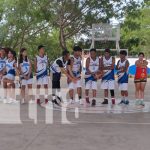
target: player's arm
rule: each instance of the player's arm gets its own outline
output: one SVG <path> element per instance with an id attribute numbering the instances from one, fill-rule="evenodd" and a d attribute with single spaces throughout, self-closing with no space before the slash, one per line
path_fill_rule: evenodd
<path id="1" fill-rule="evenodd" d="M 6 67 L 4 67 L 2 71 L 0 73 L 2 76 L 5 75 L 6 71 Z"/>
<path id="2" fill-rule="evenodd" d="M 66 75 L 66 77 L 70 79 L 71 81 L 76 82 L 76 78 L 75 78 L 68 74 L 67 70 L 65 68 L 61 67 L 60 68 L 62 73 Z M 69 66 L 68 65 L 68 67 L 69 67 Z"/>
<path id="3" fill-rule="evenodd" d="M 139 61 L 137 60 L 135 63 L 135 64 L 138 68 L 140 65 Z"/>
<path id="4" fill-rule="evenodd" d="M 30 60 L 29 61 L 29 65 L 30 65 L 29 69 L 28 78 L 29 79 L 32 72 L 32 64 Z"/>
<path id="5" fill-rule="evenodd" d="M 57 60 L 57 62 L 56 62 L 60 68 L 61 72 L 62 73 L 66 75 L 68 79 L 69 78 L 71 81 L 75 81 L 75 79 L 69 75 L 66 69 L 64 68 L 61 60 Z M 67 64 L 67 67 L 69 67 L 69 64 Z"/>
<path id="6" fill-rule="evenodd" d="M 15 69 L 17 77 L 18 75 L 19 77 L 20 72 L 17 66 L 17 65 L 16 61 L 13 65 Z"/>
<path id="7" fill-rule="evenodd" d="M 21 75 L 22 73 L 21 68 L 21 64 L 18 64 L 18 69 L 20 73 Z"/>
<path id="8" fill-rule="evenodd" d="M 127 72 L 130 64 L 129 65 L 129 61 L 126 61 L 125 68 L 124 67 L 124 72 Z"/>
<path id="9" fill-rule="evenodd" d="M 147 66 L 146 63 L 146 62 L 143 61 L 143 63 L 140 63 L 140 61 L 138 59 L 135 63 L 136 66 L 139 67 L 146 67 Z M 148 64 L 148 61 L 147 63 Z"/>
<path id="10" fill-rule="evenodd" d="M 145 59 L 143 64 L 145 68 L 146 66 L 147 68 L 148 63 L 147 59 L 146 61 Z"/>
<path id="11" fill-rule="evenodd" d="M 82 73 L 82 61 L 80 64 L 80 73 Z"/>
<path id="12" fill-rule="evenodd" d="M 104 57 L 100 58 L 100 69 L 103 73 L 104 67 L 103 62 L 103 58 Z"/>
<path id="13" fill-rule="evenodd" d="M 115 69 L 115 59 L 116 58 L 112 57 L 112 65 L 109 67 L 110 69 L 111 70 Z"/>
<path id="14" fill-rule="evenodd" d="M 67 68 L 71 77 L 75 78 L 75 76 L 74 76 L 72 71 L 74 60 L 72 57 L 69 61 L 70 61 L 70 64 L 67 64 Z"/>
<path id="15" fill-rule="evenodd" d="M 34 61 L 34 65 L 35 75 L 37 71 L 37 59 L 35 57 Z"/>
<path id="16" fill-rule="evenodd" d="M 102 77 L 103 73 L 102 68 L 102 63 L 101 65 L 102 61 L 100 57 L 99 60 L 99 69 L 96 75 L 95 74 L 96 79 L 100 79 Z"/>
<path id="17" fill-rule="evenodd" d="M 90 58 L 87 58 L 86 61 L 86 74 L 89 75 L 91 74 L 92 76 L 93 74 L 90 70 L 89 68 L 90 64 Z"/>
<path id="18" fill-rule="evenodd" d="M 50 76 L 49 67 L 50 69 L 50 61 L 47 55 L 47 69 L 49 73 L 48 75 Z"/>
<path id="19" fill-rule="evenodd" d="M 115 69 L 118 70 L 120 70 L 119 65 L 119 61 L 118 61 Z"/>
<path id="20" fill-rule="evenodd" d="M 5 75 L 6 73 L 6 65 L 3 70 L 1 71 L 3 71 L 2 74 Z"/>

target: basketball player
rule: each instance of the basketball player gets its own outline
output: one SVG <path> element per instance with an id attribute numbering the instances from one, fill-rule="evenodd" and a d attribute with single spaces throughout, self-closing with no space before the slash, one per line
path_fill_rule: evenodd
<path id="1" fill-rule="evenodd" d="M 144 101 L 144 93 L 147 80 L 147 67 L 148 63 L 144 58 L 145 56 L 143 52 L 142 52 L 138 54 L 139 58 L 135 63 L 136 67 L 136 72 L 134 80 L 135 85 L 135 89 L 136 105 L 143 106 L 145 106 Z"/>
<path id="2" fill-rule="evenodd" d="M 3 83 L 5 92 L 5 96 L 4 103 L 17 103 L 19 102 L 15 100 L 15 78 L 16 74 L 19 74 L 17 67 L 16 58 L 16 52 L 13 50 L 9 49 L 8 54 L 8 59 L 6 61 L 6 65 L 5 70 L 6 74 L 3 78 Z"/>
<path id="3" fill-rule="evenodd" d="M 48 101 L 48 70 L 47 72 L 48 64 L 48 58 L 46 54 L 45 56 L 45 50 L 43 45 L 39 45 L 38 48 L 38 54 L 35 59 L 34 64 L 36 76 L 37 82 L 37 94 L 36 92 L 37 98 L 37 104 L 38 104 L 42 103 L 40 102 L 40 98 L 39 93 L 40 95 L 40 90 L 41 86 L 44 86 L 45 92 L 45 103 L 49 102 Z"/>
<path id="4" fill-rule="evenodd" d="M 114 70 L 115 64 L 115 58 L 110 55 L 110 51 L 111 53 L 110 49 L 105 49 L 104 55 L 101 59 L 101 68 L 103 71 L 103 76 L 101 82 L 101 89 L 105 90 L 104 91 L 104 95 L 105 97 L 103 102 L 101 103 L 104 104 L 108 104 L 108 93 L 110 89 L 110 92 L 113 106 L 115 103 L 115 95 L 114 91 L 115 85 Z"/>
<path id="5" fill-rule="evenodd" d="M 0 85 L 1 85 L 3 77 L 5 74 L 5 70 L 7 57 L 6 56 L 5 49 L 4 48 L 0 48 Z M 0 95 L 0 100 L 2 100 L 2 98 Z"/>
<path id="6" fill-rule="evenodd" d="M 128 95 L 128 75 L 129 61 L 126 59 L 127 53 L 125 50 L 121 50 L 123 51 L 120 51 L 120 59 L 117 63 L 116 70 L 117 70 L 118 80 L 118 85 L 119 89 L 121 92 L 121 94 L 122 98 L 120 103 L 118 104 L 123 104 L 127 105 L 129 104 Z"/>
<path id="7" fill-rule="evenodd" d="M 33 77 L 32 71 L 32 67 L 30 59 L 29 59 L 27 54 L 27 50 L 26 48 L 22 48 L 20 51 L 19 61 L 18 64 L 19 64 L 18 66 L 20 74 L 21 83 L 21 87 L 22 103 L 23 103 L 27 102 L 25 98 L 25 90 L 27 85 L 28 89 L 28 93 L 30 97 L 30 99 L 31 101 L 29 102 L 33 103 L 32 98 L 32 93 L 33 95 L 32 91 Z"/>
<path id="8" fill-rule="evenodd" d="M 70 64 L 70 54 L 68 50 L 63 50 L 62 55 L 61 57 L 57 58 L 51 66 L 50 69 L 52 73 L 52 96 L 53 94 L 52 101 L 53 103 L 60 106 L 61 105 L 61 101 L 60 96 L 61 98 L 60 87 L 61 89 L 60 85 L 60 81 L 62 73 L 65 74 L 70 81 L 76 83 L 76 81 L 79 79 L 75 79 L 77 78 L 71 76 L 68 72 L 67 69 L 71 69 L 69 68 Z M 59 93 L 58 97 L 56 93 L 57 92 Z"/>
<path id="9" fill-rule="evenodd" d="M 89 95 L 89 91 L 91 88 L 93 96 L 92 99 L 91 106 L 95 106 L 96 105 L 96 101 L 97 87 L 97 81 L 99 78 L 100 72 L 101 74 L 100 69 L 100 60 L 98 56 L 97 58 L 96 49 L 92 48 L 90 51 L 90 57 L 87 58 L 86 63 L 85 81 L 85 95 L 86 103 L 89 104 L 90 104 Z"/>
<path id="10" fill-rule="evenodd" d="M 75 83 L 73 82 L 68 78 L 69 91 L 70 101 L 71 104 L 74 103 L 74 90 L 77 89 L 78 97 L 80 104 L 82 104 L 82 93 L 81 74 L 82 69 L 81 60 L 82 60 L 81 56 L 82 58 L 81 54 L 82 50 L 79 46 L 75 46 L 73 49 L 73 56 L 70 57 L 70 69 L 68 70 L 70 75 L 74 78 L 77 78 L 77 82 Z"/>

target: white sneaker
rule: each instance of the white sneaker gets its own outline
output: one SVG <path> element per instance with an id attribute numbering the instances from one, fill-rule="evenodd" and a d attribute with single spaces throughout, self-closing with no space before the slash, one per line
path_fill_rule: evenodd
<path id="1" fill-rule="evenodd" d="M 21 100 L 21 104 L 25 104 L 25 101 L 23 100 Z"/>
<path id="2" fill-rule="evenodd" d="M 3 101 L 4 104 L 7 104 L 8 101 L 7 98 L 4 98 Z"/>
<path id="3" fill-rule="evenodd" d="M 69 104 L 75 104 L 75 101 L 71 99 L 69 102 Z"/>
<path id="4" fill-rule="evenodd" d="M 84 104 L 82 99 L 80 99 L 80 103 L 79 101 L 80 105 L 83 105 Z"/>
<path id="5" fill-rule="evenodd" d="M 0 102 L 3 102 L 3 99 L 5 98 L 0 97 Z"/>
<path id="6" fill-rule="evenodd" d="M 30 104 L 34 104 L 36 102 L 34 100 L 30 100 L 29 103 Z"/>
<path id="7" fill-rule="evenodd" d="M 14 99 L 11 99 L 12 103 L 14 104 L 18 104 L 20 102 Z"/>
<path id="8" fill-rule="evenodd" d="M 10 98 L 6 100 L 6 104 L 10 104 L 13 103 L 13 100 Z"/>

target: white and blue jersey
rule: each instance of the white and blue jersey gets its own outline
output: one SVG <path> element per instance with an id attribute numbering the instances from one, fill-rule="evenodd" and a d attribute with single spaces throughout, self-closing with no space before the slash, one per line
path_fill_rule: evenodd
<path id="1" fill-rule="evenodd" d="M 0 58 L 0 72 L 4 70 L 6 66 L 6 62 L 7 58 L 6 57 L 4 58 Z"/>
<path id="2" fill-rule="evenodd" d="M 77 57 L 72 56 L 71 57 L 74 61 L 73 60 L 72 72 L 75 77 L 77 77 L 77 78 L 81 76 L 81 71 L 80 73 L 81 69 L 81 57 L 75 58 Z"/>
<path id="3" fill-rule="evenodd" d="M 26 62 L 24 59 L 22 63 L 20 63 L 21 73 L 22 71 L 21 78 L 22 80 L 23 78 L 23 76 L 27 76 L 29 74 L 30 70 L 30 61 L 28 59 Z M 33 78 L 33 76 L 31 72 L 30 78 Z"/>
<path id="4" fill-rule="evenodd" d="M 48 64 L 48 59 L 46 55 L 42 56 L 44 57 L 36 56 L 37 67 L 36 74 L 37 80 L 39 80 L 40 79 L 48 76 L 47 66 Z"/>
<path id="5" fill-rule="evenodd" d="M 16 63 L 16 60 L 10 61 L 9 59 L 7 60 L 6 61 L 6 78 L 13 80 L 14 80 L 16 73 L 14 64 Z"/>
<path id="6" fill-rule="evenodd" d="M 51 65 L 50 69 L 53 74 L 57 73 L 56 74 L 58 73 L 59 75 L 61 72 L 61 67 L 66 68 L 68 63 L 68 61 L 64 61 L 63 58 L 64 57 L 59 57 L 61 58 L 56 59 L 52 65 Z"/>
<path id="7" fill-rule="evenodd" d="M 95 60 L 94 60 L 90 57 L 89 56 L 90 61 L 89 66 L 90 73 L 91 72 L 94 74 L 98 72 L 99 70 L 100 62 L 98 57 L 97 56 Z M 96 81 L 96 80 L 93 75 L 88 75 L 87 69 L 86 68 L 85 77 L 85 82 L 88 82 L 89 80 Z"/>
<path id="8" fill-rule="evenodd" d="M 114 75 L 114 69 L 110 70 L 106 70 L 102 71 L 104 72 L 102 79 L 102 81 L 108 80 L 106 81 L 111 80 L 115 80 Z M 102 59 L 103 59 L 103 66 L 106 67 L 111 67 L 113 62 L 113 57 L 111 57 L 107 60 L 104 56 Z"/>
<path id="9" fill-rule="evenodd" d="M 117 73 L 118 77 L 118 83 L 120 84 L 124 83 L 128 83 L 128 70 L 125 72 L 121 72 L 119 69 Z M 118 62 L 118 68 L 125 67 L 126 65 L 127 60 L 126 60 L 123 62 L 122 63 L 120 59 Z"/>

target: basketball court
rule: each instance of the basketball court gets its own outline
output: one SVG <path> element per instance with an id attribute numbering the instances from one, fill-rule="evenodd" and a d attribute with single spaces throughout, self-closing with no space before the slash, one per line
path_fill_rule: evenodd
<path id="1" fill-rule="evenodd" d="M 149 79 L 146 87 L 145 96 L 145 107 L 141 108 L 137 108 L 135 105 L 135 101 L 134 94 L 135 91 L 133 77 L 129 81 L 129 94 L 130 106 L 121 106 L 117 105 L 113 106 L 110 104 L 107 106 L 102 106 L 101 102 L 103 99 L 103 92 L 100 88 L 100 82 L 99 84 L 97 98 L 97 103 L 96 107 L 91 107 L 83 105 L 76 104 L 70 105 L 66 105 L 64 103 L 63 107 L 54 106 L 50 103 L 47 105 L 41 105 L 41 106 L 34 104 L 26 104 L 22 105 L 18 104 L 6 104 L 0 103 L 0 136 L 0 146 L 2 150 L 73 150 L 141 150 L 145 150 L 149 149 L 150 145 L 150 93 L 150 79 Z M 92 32 L 91 37 L 92 41 L 91 48 L 94 48 L 94 41 L 114 41 L 116 44 L 115 51 L 119 52 L 120 28 L 119 26 L 114 26 L 98 24 L 99 25 L 93 25 L 91 30 Z M 68 91 L 65 77 L 63 76 L 61 84 L 62 89 L 61 93 L 63 99 L 66 99 L 68 95 L 67 94 Z M 117 103 L 119 103 L 120 92 L 117 89 L 117 83 L 115 93 L 117 99 Z M 84 94 L 84 81 L 83 83 L 83 96 Z M 49 87 L 51 87 L 51 83 L 49 83 Z M 19 99 L 19 95 L 17 98 Z"/>
<path id="2" fill-rule="evenodd" d="M 140 150 L 144 150 L 149 149 L 150 143 L 149 144 L 150 132 L 150 117 L 149 113 L 150 109 L 150 97 L 149 93 L 150 85 L 150 79 L 148 82 L 146 89 L 146 107 L 142 109 L 138 110 L 134 110 L 134 105 L 131 101 L 131 106 L 129 107 L 132 112 L 127 111 L 123 111 L 123 108 L 117 105 L 113 108 L 111 106 L 103 107 L 98 103 L 98 106 L 94 108 L 86 108 L 82 107 L 78 109 L 79 112 L 78 114 L 73 107 L 70 112 L 68 108 L 65 114 L 59 109 L 55 108 L 50 116 L 46 115 L 49 109 L 37 106 L 37 116 L 34 116 L 34 106 L 22 105 L 5 105 L 5 111 L 7 108 L 7 112 L 3 113 L 3 115 L 1 111 L 1 118 L 7 118 L 5 123 L 0 123 L 0 131 L 1 135 L 0 140 L 0 145 L 3 150 L 49 150 L 47 149 L 56 150 L 60 149 L 64 150 L 68 149 L 75 150 L 96 150 L 101 149 L 112 150 L 131 150 L 135 149 Z M 134 100 L 134 88 L 133 79 L 130 79 L 129 86 L 129 99 Z M 16 119 L 17 120 L 13 119 L 11 123 L 9 122 L 17 108 L 19 113 Z M 99 89 L 98 96 L 98 101 L 101 100 L 103 92 Z M 67 79 L 63 78 L 62 87 L 66 87 L 66 80 Z M 116 89 L 116 97 L 120 97 L 118 92 Z M 0 104 L 1 106 L 4 104 Z M 75 108 L 77 109 L 77 105 Z"/>

